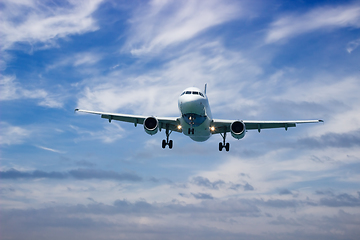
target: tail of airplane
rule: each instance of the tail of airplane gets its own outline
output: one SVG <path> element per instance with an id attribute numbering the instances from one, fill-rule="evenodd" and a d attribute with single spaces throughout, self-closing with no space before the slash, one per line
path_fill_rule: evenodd
<path id="1" fill-rule="evenodd" d="M 206 95 L 207 86 L 207 82 L 204 87 L 204 94 Z"/>

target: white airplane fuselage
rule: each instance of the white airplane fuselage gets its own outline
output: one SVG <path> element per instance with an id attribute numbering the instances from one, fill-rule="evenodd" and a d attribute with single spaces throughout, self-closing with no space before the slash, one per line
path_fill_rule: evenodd
<path id="1" fill-rule="evenodd" d="M 199 89 L 195 87 L 191 87 L 184 90 L 178 100 L 178 107 L 181 113 L 180 124 L 181 125 L 183 134 L 190 137 L 193 141 L 203 142 L 210 138 L 211 134 L 210 125 L 212 120 L 212 116 L 207 96 Z"/>

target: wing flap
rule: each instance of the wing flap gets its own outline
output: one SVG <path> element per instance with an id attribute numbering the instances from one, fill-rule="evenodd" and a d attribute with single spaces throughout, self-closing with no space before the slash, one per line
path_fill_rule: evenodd
<path id="1" fill-rule="evenodd" d="M 296 127 L 296 123 L 294 122 L 246 122 L 244 121 L 246 129 L 248 130 L 252 130 L 257 129 L 257 130 L 275 128 L 283 128 L 287 129 L 289 127 Z"/>
<path id="2" fill-rule="evenodd" d="M 287 131 L 287 128 L 292 127 L 296 127 L 297 124 L 310 123 L 316 123 L 323 122 L 323 120 L 308 120 L 286 121 L 252 121 L 244 120 L 243 123 L 245 124 L 246 130 L 257 130 L 260 132 L 261 129 L 281 128 L 285 128 Z M 212 124 L 215 128 L 214 134 L 219 133 L 230 132 L 230 124 L 237 120 L 224 120 L 214 119 Z"/>
<path id="3" fill-rule="evenodd" d="M 108 119 L 110 123 L 113 120 L 132 123 L 137 124 L 143 124 L 145 119 L 149 116 L 134 115 L 124 114 L 112 113 L 93 111 L 77 109 L 75 109 L 75 111 L 87 113 L 100 115 L 102 119 L 103 118 Z M 174 131 L 181 132 L 181 129 L 178 129 L 179 120 L 175 117 L 155 117 L 158 119 L 159 123 L 159 130 L 169 128 L 169 130 Z"/>
<path id="4" fill-rule="evenodd" d="M 104 118 L 110 120 L 108 121 L 115 120 L 125 122 L 127 122 L 137 124 L 143 124 L 145 117 L 139 116 L 124 115 L 114 114 L 101 114 L 101 118 Z"/>

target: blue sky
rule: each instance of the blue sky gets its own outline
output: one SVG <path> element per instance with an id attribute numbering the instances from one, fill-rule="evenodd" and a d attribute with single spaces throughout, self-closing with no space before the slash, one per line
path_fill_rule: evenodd
<path id="1" fill-rule="evenodd" d="M 360 234 L 360 100 L 360 1 L 234 1 L 230 0 L 188 1 L 161 0 L 151 1 L 65 1 L 5 0 L 0 3 L 1 14 L 0 95 L 0 121 L 1 239 L 203 239 L 357 239 Z M 146 134 L 142 126 L 108 121 L 93 115 L 74 113 L 75 108 L 153 116 L 178 116 L 177 97 L 188 86 L 202 87 L 208 83 L 208 96 L 214 117 L 223 119 L 276 120 L 325 119 L 325 124 L 301 125 L 286 132 L 282 129 L 251 131 L 241 141 L 230 137 L 231 152 L 219 152 L 217 146 L 222 137 L 216 135 L 203 143 L 194 142 L 180 133 L 171 134 L 175 147 L 171 150 L 161 148 L 164 131 L 152 136 Z"/>

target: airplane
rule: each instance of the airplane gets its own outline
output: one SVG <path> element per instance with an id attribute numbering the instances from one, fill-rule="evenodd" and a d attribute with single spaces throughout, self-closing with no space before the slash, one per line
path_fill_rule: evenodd
<path id="1" fill-rule="evenodd" d="M 229 152 L 230 145 L 226 140 L 227 133 L 231 133 L 232 137 L 238 140 L 244 138 L 245 134 L 248 130 L 258 130 L 259 134 L 262 129 L 279 128 L 285 128 L 286 131 L 289 127 L 296 127 L 296 124 L 309 123 L 316 123 L 323 122 L 323 120 L 310 120 L 288 121 L 262 121 L 240 120 L 229 120 L 213 119 L 210 108 L 208 99 L 206 93 L 207 84 L 206 84 L 203 92 L 198 88 L 194 87 L 190 87 L 184 90 L 178 98 L 178 106 L 181 116 L 179 117 L 165 117 L 145 116 L 124 114 L 112 113 L 75 109 L 75 111 L 100 115 L 111 123 L 112 120 L 133 123 L 135 127 L 139 124 L 143 124 L 144 129 L 147 134 L 153 135 L 165 128 L 166 139 L 162 139 L 162 148 L 168 146 L 171 150 L 173 146 L 173 141 L 169 139 L 171 133 L 175 131 L 183 134 L 198 142 L 203 142 L 207 140 L 214 134 L 220 134 L 224 140 L 219 143 L 219 151 L 225 150 Z"/>

